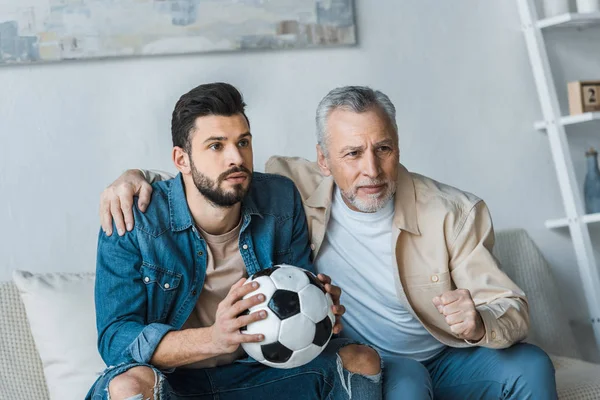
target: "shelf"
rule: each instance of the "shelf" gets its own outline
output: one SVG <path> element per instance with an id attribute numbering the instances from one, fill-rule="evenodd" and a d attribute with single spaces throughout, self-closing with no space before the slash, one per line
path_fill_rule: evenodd
<path id="1" fill-rule="evenodd" d="M 579 28 L 594 25 L 600 25 L 600 12 L 595 12 L 593 13 L 572 13 L 564 14 L 540 20 L 537 23 L 537 27 L 541 29 L 557 27 L 574 27 Z"/>
<path id="2" fill-rule="evenodd" d="M 582 123 L 596 120 L 600 120 L 600 112 L 590 112 L 582 114 L 566 116 L 560 118 L 561 125 L 570 125 Z M 534 124 L 535 129 L 540 130 L 546 130 L 546 122 L 542 121 L 539 121 Z"/>
<path id="3" fill-rule="evenodd" d="M 590 223 L 600 223 L 600 213 L 582 215 L 584 208 L 581 199 L 579 183 L 574 168 L 568 141 L 565 136 L 566 126 L 600 119 L 600 113 L 589 113 L 573 116 L 561 116 L 556 84 L 546 46 L 544 34 L 578 33 L 577 31 L 589 26 L 594 26 L 593 31 L 587 33 L 596 35 L 600 26 L 600 12 L 586 14 L 580 13 L 569 13 L 545 19 L 538 19 L 536 10 L 539 0 L 516 0 L 521 20 L 521 24 L 543 116 L 543 120 L 534 124 L 535 128 L 546 131 L 549 144 L 563 202 L 565 218 L 545 221 L 545 225 L 548 229 L 567 228 L 573 247 L 589 315 L 600 322 L 600 274 L 597 268 L 596 254 L 591 237 Z M 600 349 L 600 323 L 592 325 L 596 344 Z M 585 59 L 596 58 L 597 53 L 583 54 Z M 597 128 L 597 125 L 588 124 L 590 128 Z M 571 63 L 577 63 L 576 59 Z"/>
<path id="4" fill-rule="evenodd" d="M 566 217 L 561 219 L 549 220 L 545 222 L 545 226 L 549 229 L 552 229 L 568 227 L 569 221 Z M 600 222 L 600 213 L 596 213 L 594 214 L 588 214 L 581 217 L 582 222 L 588 224 Z"/>

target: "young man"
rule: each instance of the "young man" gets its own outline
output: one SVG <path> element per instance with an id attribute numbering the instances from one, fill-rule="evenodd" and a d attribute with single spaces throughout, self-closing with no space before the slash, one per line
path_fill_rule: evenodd
<path id="1" fill-rule="evenodd" d="M 261 342 L 263 335 L 242 335 L 239 328 L 266 317 L 264 310 L 243 316 L 244 311 L 265 300 L 263 295 L 242 298 L 257 289 L 256 283 L 243 285 L 248 276 L 275 264 L 286 263 L 312 270 L 306 221 L 298 191 L 290 180 L 283 177 L 253 172 L 252 137 L 241 94 L 230 84 L 218 83 L 199 86 L 181 97 L 172 117 L 173 161 L 179 172 L 176 178 L 153 185 L 153 201 L 143 213 L 135 209 L 136 226 L 121 236 L 100 234 L 98 246 L 96 300 L 99 351 L 109 367 L 90 390 L 89 399 L 232 399 L 297 398 L 368 399 L 381 398 L 380 360 L 374 349 L 354 344 L 348 339 L 334 339 L 320 356 L 305 366 L 287 370 L 269 368 L 246 358 L 239 344 L 246 342 Z M 339 304 L 340 288 L 332 286 L 328 276 L 319 275 L 335 300 L 334 313 L 340 317 L 345 310 Z M 335 331 L 341 331 L 341 325 L 336 324 Z"/>
<path id="2" fill-rule="evenodd" d="M 546 354 L 535 346 L 517 343 L 527 336 L 529 322 L 527 301 L 523 292 L 500 270 L 492 253 L 494 236 L 491 218 L 485 203 L 473 195 L 407 171 L 399 162 L 398 134 L 394 106 L 385 94 L 365 87 L 345 87 L 331 90 L 317 108 L 317 164 L 295 158 L 273 157 L 267 164 L 267 171 L 290 177 L 299 188 L 308 220 L 313 259 L 318 272 L 335 274 L 335 283 L 344 289 L 343 299 L 348 311 L 344 316 L 345 336 L 373 345 L 381 354 L 385 364 L 384 391 L 386 398 L 429 399 L 556 399 L 553 365 Z M 133 194 L 150 186 L 135 172 L 129 172 L 114 186 L 106 191 L 102 206 L 104 219 L 110 221 L 106 199 L 131 201 Z M 124 227 L 122 211 L 128 224 L 133 222 L 130 206 L 112 210 L 119 227 Z"/>

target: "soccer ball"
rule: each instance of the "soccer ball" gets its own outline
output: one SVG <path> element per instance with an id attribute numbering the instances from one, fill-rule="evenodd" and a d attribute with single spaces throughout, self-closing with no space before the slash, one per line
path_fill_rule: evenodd
<path id="1" fill-rule="evenodd" d="M 260 285 L 258 289 L 243 298 L 247 298 L 260 293 L 265 294 L 265 301 L 247 310 L 245 315 L 264 309 L 267 313 L 267 318 L 252 323 L 240 330 L 243 334 L 264 334 L 264 341 L 257 343 L 243 343 L 242 346 L 248 355 L 267 366 L 286 369 L 301 366 L 311 361 L 321 353 L 330 340 L 335 319 L 332 309 L 333 301 L 320 282 L 311 272 L 297 267 L 286 265 L 277 265 L 271 268 L 260 271 L 249 278 L 248 282 L 256 281 Z"/>

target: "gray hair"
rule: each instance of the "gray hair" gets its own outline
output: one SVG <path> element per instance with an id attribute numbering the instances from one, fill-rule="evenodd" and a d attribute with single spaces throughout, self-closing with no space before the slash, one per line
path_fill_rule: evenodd
<path id="1" fill-rule="evenodd" d="M 326 157 L 328 153 L 326 145 L 327 137 L 326 125 L 328 117 L 336 109 L 340 108 L 359 113 L 366 112 L 374 107 L 378 107 L 385 112 L 397 138 L 398 130 L 396 120 L 396 109 L 387 95 L 379 91 L 363 86 L 346 86 L 331 90 L 321 101 L 318 105 L 316 115 L 317 141 Z"/>

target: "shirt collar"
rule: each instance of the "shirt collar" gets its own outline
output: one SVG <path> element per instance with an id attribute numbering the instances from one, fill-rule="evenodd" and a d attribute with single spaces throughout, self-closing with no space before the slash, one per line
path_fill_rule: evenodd
<path id="1" fill-rule="evenodd" d="M 168 196 L 171 230 L 176 232 L 185 230 L 193 226 L 193 222 L 191 214 L 189 210 L 185 193 L 183 178 L 180 172 L 172 181 L 168 192 Z"/>

